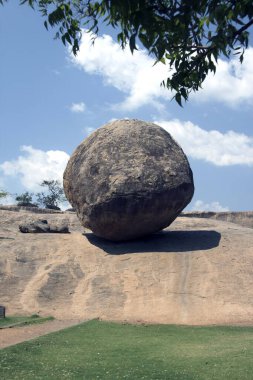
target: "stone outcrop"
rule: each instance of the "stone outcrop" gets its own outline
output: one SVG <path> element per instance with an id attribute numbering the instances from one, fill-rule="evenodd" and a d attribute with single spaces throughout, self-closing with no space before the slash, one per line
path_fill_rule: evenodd
<path id="1" fill-rule="evenodd" d="M 230 211 L 226 212 L 211 212 L 194 211 L 190 212 L 183 212 L 181 216 L 184 217 L 199 218 L 203 218 L 214 219 L 223 221 L 233 223 L 240 225 L 244 227 L 253 228 L 253 211 L 240 211 L 234 212 Z"/>
<path id="2" fill-rule="evenodd" d="M 34 213 L 0 210 L 0 291 L 1 296 L 0 303 L 5 306 L 8 315 L 51 315 L 59 319 L 89 319 L 98 318 L 106 320 L 133 322 L 201 325 L 214 324 L 253 324 L 253 293 L 252 278 L 253 256 L 253 230 L 238 225 L 212 219 L 178 217 L 170 228 L 146 238 L 117 244 L 97 238 L 87 230 L 85 235 L 77 217 L 74 213 L 52 214 L 42 215 L 50 224 L 65 223 L 69 225 L 71 234 L 23 234 L 18 231 L 18 226 L 34 219 Z"/>
<path id="3" fill-rule="evenodd" d="M 60 223 L 52 224 L 48 224 L 48 221 L 44 219 L 38 219 L 40 220 L 33 221 L 29 223 L 21 224 L 20 223 L 19 228 L 20 232 L 25 233 L 69 233 L 69 230 L 68 225 Z"/>
<path id="4" fill-rule="evenodd" d="M 56 210 L 52 209 L 35 207 L 22 206 L 14 205 L 0 205 L 0 210 L 10 211 L 17 212 L 23 212 L 41 214 L 63 214 L 63 211 Z"/>
<path id="5" fill-rule="evenodd" d="M 191 200 L 194 192 L 193 177 L 187 158 L 180 147 L 166 131 L 157 125 L 137 120 L 119 120 L 108 124 L 96 131 L 80 144 L 71 157 L 64 174 L 64 187 L 66 196 L 75 209 L 84 227 L 91 229 L 97 236 L 116 241 L 133 239 L 151 233 L 158 231 L 170 225 Z"/>

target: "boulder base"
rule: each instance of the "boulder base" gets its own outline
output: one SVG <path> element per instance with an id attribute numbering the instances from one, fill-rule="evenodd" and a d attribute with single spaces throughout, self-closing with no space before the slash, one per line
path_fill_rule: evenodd
<path id="1" fill-rule="evenodd" d="M 81 143 L 70 158 L 64 174 L 64 190 L 69 201 L 76 210 L 78 216 L 84 227 L 91 229 L 95 235 L 111 240 L 117 241 L 133 239 L 162 229 L 170 225 L 191 200 L 194 192 L 193 176 L 187 159 L 183 151 L 170 135 L 162 128 L 154 124 L 138 120 L 119 120 L 110 123 L 97 130 Z"/>

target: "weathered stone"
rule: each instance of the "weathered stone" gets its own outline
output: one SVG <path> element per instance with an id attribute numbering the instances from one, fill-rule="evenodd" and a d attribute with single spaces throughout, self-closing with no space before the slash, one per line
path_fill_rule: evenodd
<path id="1" fill-rule="evenodd" d="M 69 233 L 69 229 L 67 225 L 62 223 L 60 224 L 56 223 L 52 224 L 48 224 L 47 220 L 43 219 L 41 219 L 28 223 L 19 225 L 19 228 L 20 232 L 25 233 Z"/>
<path id="2" fill-rule="evenodd" d="M 19 228 L 20 232 L 25 233 L 43 233 L 50 232 L 50 228 L 46 220 L 38 220 L 30 223 L 24 224 L 19 225 Z"/>
<path id="3" fill-rule="evenodd" d="M 0 205 L 0 210 L 3 210 L 17 212 L 30 212 L 38 214 L 63 214 L 64 212 L 62 211 L 49 209 L 45 208 L 33 207 L 22 206 L 14 205 Z"/>
<path id="4" fill-rule="evenodd" d="M 132 239 L 160 230 L 171 224 L 176 217 L 192 199 L 194 189 L 192 173 L 185 155 L 180 147 L 166 131 L 157 125 L 137 120 L 119 120 L 110 123 L 97 130 L 79 145 L 71 157 L 64 174 L 64 185 L 65 193 L 69 201 L 75 209 L 84 227 L 91 229 L 97 236 L 116 241 Z"/>
<path id="5" fill-rule="evenodd" d="M 228 211 L 223 212 L 201 211 L 193 211 L 191 212 L 185 212 L 181 214 L 182 217 L 199 218 L 204 218 L 220 220 L 227 222 L 234 223 L 244 227 L 251 228 L 253 228 L 253 212 L 251 211 L 238 211 L 234 212 Z"/>
<path id="6" fill-rule="evenodd" d="M 50 224 L 50 232 L 53 233 L 69 233 L 69 230 L 68 225 L 64 224 L 57 224 L 53 223 L 55 224 Z"/>

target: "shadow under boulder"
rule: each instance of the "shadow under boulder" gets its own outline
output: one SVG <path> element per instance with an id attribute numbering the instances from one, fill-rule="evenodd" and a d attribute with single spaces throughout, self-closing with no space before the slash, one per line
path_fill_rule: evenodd
<path id="1" fill-rule="evenodd" d="M 84 234 L 90 243 L 102 249 L 108 254 L 115 255 L 137 253 L 155 253 L 159 252 L 168 253 L 188 253 L 196 251 L 203 251 L 212 249 L 218 246 L 222 235 L 218 232 L 213 230 L 174 231 L 165 230 L 160 232 L 152 234 L 146 237 L 130 241 L 120 242 L 111 242 L 105 239 L 100 238 L 91 233 Z"/>

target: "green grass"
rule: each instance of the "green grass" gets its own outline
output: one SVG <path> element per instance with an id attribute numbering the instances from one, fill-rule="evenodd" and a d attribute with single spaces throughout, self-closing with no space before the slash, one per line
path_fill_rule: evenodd
<path id="1" fill-rule="evenodd" d="M 52 380 L 61 379 L 121 379 L 129 379 L 134 380 L 147 379 L 198 380 L 196 379 L 238 380 L 253 379 L 253 327 L 192 327 L 168 325 L 125 325 L 95 321 L 86 323 L 21 344 L 0 350 L 0 378 L 5 380 L 40 379 Z"/>
<path id="2" fill-rule="evenodd" d="M 20 326 L 35 324 L 41 323 L 55 319 L 52 317 L 40 317 L 37 315 L 33 315 L 31 316 L 9 316 L 5 318 L 0 318 L 0 329 L 9 327 Z"/>

